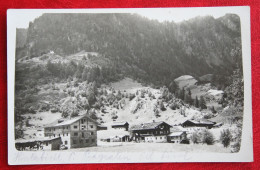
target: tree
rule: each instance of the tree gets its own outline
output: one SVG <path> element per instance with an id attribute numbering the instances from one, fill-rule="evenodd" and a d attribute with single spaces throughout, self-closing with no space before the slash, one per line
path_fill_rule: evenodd
<path id="1" fill-rule="evenodd" d="M 203 130 L 202 137 L 202 142 L 207 144 L 208 145 L 213 145 L 214 143 L 214 137 L 212 133 L 210 131 L 206 130 L 204 132 Z"/>
<path id="2" fill-rule="evenodd" d="M 198 132 L 193 132 L 191 138 L 192 142 L 195 144 L 199 143 L 199 139 L 200 139 Z"/>
<path id="3" fill-rule="evenodd" d="M 232 140 L 232 135 L 229 129 L 224 130 L 226 129 L 224 129 L 221 133 L 220 138 L 220 140 L 224 147 L 228 147 L 230 144 L 231 138 Z"/>
<path id="4" fill-rule="evenodd" d="M 174 82 L 176 81 L 172 81 L 169 86 L 169 90 L 171 93 L 175 93 L 176 91 L 177 89 L 178 91 L 178 85 Z"/>
<path id="5" fill-rule="evenodd" d="M 200 96 L 199 105 L 201 109 L 207 109 L 206 103 L 204 97 L 202 96 Z"/>
<path id="6" fill-rule="evenodd" d="M 198 108 L 199 108 L 199 101 L 197 95 L 194 102 L 195 107 Z"/>

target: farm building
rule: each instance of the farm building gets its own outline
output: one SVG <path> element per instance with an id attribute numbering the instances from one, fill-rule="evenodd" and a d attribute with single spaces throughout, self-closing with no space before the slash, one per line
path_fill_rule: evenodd
<path id="1" fill-rule="evenodd" d="M 216 123 L 217 122 L 213 122 L 208 120 L 203 119 L 197 120 L 192 119 L 190 120 L 186 120 L 186 121 L 182 123 L 182 127 L 186 130 L 185 131 L 189 132 L 193 132 L 197 130 L 207 129 L 211 129 Z"/>
<path id="2" fill-rule="evenodd" d="M 110 126 L 114 129 L 122 129 L 126 131 L 128 131 L 129 127 L 129 123 L 127 122 L 112 122 L 114 123 Z"/>
<path id="3" fill-rule="evenodd" d="M 187 140 L 187 135 L 185 131 L 180 131 L 178 132 L 174 132 L 170 133 L 167 137 L 167 141 L 171 143 L 180 143 L 185 140 Z"/>
<path id="4" fill-rule="evenodd" d="M 77 117 L 66 120 L 62 120 L 55 124 L 49 125 L 44 128 L 44 133 L 45 137 L 50 137 L 48 138 L 55 137 L 61 137 L 62 143 L 64 145 L 69 149 L 70 148 L 79 148 L 84 147 L 97 146 L 97 125 L 96 121 L 90 118 L 90 117 L 86 115 L 82 115 Z"/>
<path id="5" fill-rule="evenodd" d="M 112 129 L 110 130 L 105 130 L 99 131 L 97 132 L 98 140 L 105 142 L 128 142 L 130 140 L 130 136 L 129 132 L 121 129 L 119 130 Z"/>
<path id="6" fill-rule="evenodd" d="M 138 125 L 133 126 L 131 129 L 132 136 L 133 140 L 137 141 L 152 142 L 167 142 L 167 135 L 170 134 L 170 125 L 164 122 L 154 122 L 150 123 L 146 123 Z"/>
<path id="7" fill-rule="evenodd" d="M 43 151 L 52 150 L 59 150 L 62 143 L 61 138 L 61 137 L 52 138 L 46 137 L 41 137 L 43 138 L 31 139 L 27 139 L 29 140 L 24 139 L 20 139 L 16 140 L 15 146 L 17 150 L 21 151 L 26 150 L 45 150 Z"/>

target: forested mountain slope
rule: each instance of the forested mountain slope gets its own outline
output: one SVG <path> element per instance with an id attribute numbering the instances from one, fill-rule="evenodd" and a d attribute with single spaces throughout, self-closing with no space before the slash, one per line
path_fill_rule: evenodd
<path id="1" fill-rule="evenodd" d="M 116 73 L 134 77 L 144 81 L 160 85 L 164 84 L 168 85 L 173 79 L 185 74 L 197 77 L 207 74 L 230 75 L 238 63 L 241 62 L 241 54 L 240 20 L 237 15 L 229 14 L 217 19 L 209 16 L 203 17 L 198 17 L 178 23 L 170 22 L 159 22 L 155 20 L 150 20 L 135 14 L 44 14 L 29 25 L 26 44 L 24 50 L 20 50 L 22 54 L 17 54 L 17 57 L 23 57 L 27 55 L 31 58 L 40 56 L 51 51 L 63 57 L 80 52 L 80 51 L 95 52 L 110 61 L 112 66 L 116 69 Z M 19 39 L 19 34 L 16 38 Z"/>

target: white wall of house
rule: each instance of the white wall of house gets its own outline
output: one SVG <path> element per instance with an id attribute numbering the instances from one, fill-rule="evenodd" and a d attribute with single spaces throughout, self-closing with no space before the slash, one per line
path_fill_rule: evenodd
<path id="1" fill-rule="evenodd" d="M 61 136 L 62 144 L 66 146 L 66 148 L 67 146 L 69 150 L 71 146 L 71 142 L 70 133 L 66 134 L 62 134 Z"/>
<path id="2" fill-rule="evenodd" d="M 167 142 L 167 137 L 165 136 L 149 136 L 145 137 L 145 142 L 149 142 L 162 143 Z"/>

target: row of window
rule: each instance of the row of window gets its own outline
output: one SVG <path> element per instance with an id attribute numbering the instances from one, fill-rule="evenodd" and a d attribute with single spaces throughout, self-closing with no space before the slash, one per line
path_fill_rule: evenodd
<path id="1" fill-rule="evenodd" d="M 78 136 L 80 134 L 78 132 L 74 132 L 73 136 Z M 83 134 L 80 136 L 84 137 L 85 136 L 84 132 L 80 133 Z M 90 135 L 94 135 L 94 132 L 90 132 Z"/>
<path id="2" fill-rule="evenodd" d="M 82 129 L 86 128 L 86 125 L 82 125 L 81 127 Z M 74 125 L 73 128 L 76 129 L 79 127 L 76 125 Z M 92 129 L 95 127 L 92 125 L 88 126 Z"/>
<path id="3" fill-rule="evenodd" d="M 57 129 L 64 129 L 62 130 L 69 129 L 69 126 L 64 126 L 60 127 L 57 127 Z M 51 129 L 54 131 L 56 130 L 56 128 L 47 128 L 46 127 L 46 131 L 51 131 Z M 74 125 L 73 128 L 76 129 L 79 127 L 76 125 Z M 92 125 L 88 126 L 92 129 L 94 128 L 94 125 Z M 82 125 L 82 128 L 86 128 L 86 126 L 84 125 Z M 83 119 L 81 120 L 86 120 L 84 119 Z"/>
<path id="4" fill-rule="evenodd" d="M 166 137 L 155 137 L 156 141 L 158 139 L 166 139 Z M 152 140 L 152 137 L 151 138 Z M 149 138 L 148 137 L 148 139 L 149 139 Z"/>

